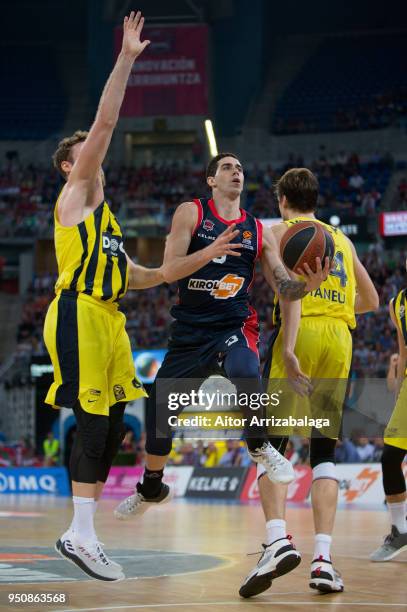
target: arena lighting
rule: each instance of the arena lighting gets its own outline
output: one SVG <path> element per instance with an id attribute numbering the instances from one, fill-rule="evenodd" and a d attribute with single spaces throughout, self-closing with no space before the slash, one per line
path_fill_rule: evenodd
<path id="1" fill-rule="evenodd" d="M 340 224 L 340 218 L 336 215 L 334 215 L 330 217 L 330 221 L 329 221 L 331 225 L 335 226 L 339 226 Z"/>
<path id="2" fill-rule="evenodd" d="M 206 119 L 204 123 L 210 151 L 212 157 L 214 157 L 218 154 L 218 150 L 212 122 L 210 119 Z"/>

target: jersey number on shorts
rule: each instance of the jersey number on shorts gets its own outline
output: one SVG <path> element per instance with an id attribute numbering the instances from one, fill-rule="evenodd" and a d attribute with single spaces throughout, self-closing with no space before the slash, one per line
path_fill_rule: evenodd
<path id="1" fill-rule="evenodd" d="M 338 251 L 335 255 L 334 260 L 334 268 L 329 274 L 340 279 L 341 287 L 346 287 L 347 281 L 348 280 L 345 269 L 344 262 L 344 257 L 342 252 Z"/>

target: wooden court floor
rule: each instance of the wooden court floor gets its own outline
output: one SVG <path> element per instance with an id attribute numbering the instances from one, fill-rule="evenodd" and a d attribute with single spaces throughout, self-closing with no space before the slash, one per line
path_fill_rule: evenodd
<path id="1" fill-rule="evenodd" d="M 332 595 L 321 595 L 309 589 L 308 580 L 313 541 L 311 508 L 307 507 L 291 507 L 288 511 L 288 529 L 303 557 L 301 565 L 293 572 L 276 580 L 270 590 L 251 600 L 241 600 L 237 594 L 241 581 L 259 559 L 246 553 L 260 551 L 264 530 L 259 506 L 212 503 L 192 503 L 179 499 L 164 507 L 150 510 L 139 521 L 117 522 L 111 512 L 117 502 L 103 499 L 98 509 L 96 522 L 98 535 L 105 544 L 106 552 L 124 566 L 127 577 L 124 582 L 110 583 L 90 580 L 74 566 L 60 558 L 53 549 L 54 542 L 67 527 L 71 518 L 70 500 L 27 496 L 1 496 L 0 501 L 0 610 L 29 610 L 100 611 L 163 610 L 171 612 L 191 611 L 264 610 L 268 608 L 286 612 L 304 610 L 407 610 L 407 554 L 403 553 L 395 561 L 376 565 L 368 560 L 368 555 L 381 541 L 388 529 L 387 514 L 382 510 L 338 510 L 333 551 L 335 565 L 345 580 L 345 593 Z M 17 605 L 7 602 L 10 593 L 65 594 L 67 602 L 45 604 L 26 603 Z"/>

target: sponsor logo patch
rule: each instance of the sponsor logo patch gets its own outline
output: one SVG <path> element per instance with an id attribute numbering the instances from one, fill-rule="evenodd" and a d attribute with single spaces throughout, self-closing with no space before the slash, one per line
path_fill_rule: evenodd
<path id="1" fill-rule="evenodd" d="M 229 273 L 219 280 L 203 279 L 190 279 L 188 283 L 188 290 L 208 291 L 215 299 L 228 299 L 234 297 L 242 287 L 244 283 L 244 278 L 235 275 L 231 273 Z"/>
<path id="2" fill-rule="evenodd" d="M 113 391 L 116 401 L 121 401 L 119 400 L 125 399 L 126 395 L 124 389 L 121 385 L 116 384 L 116 385 L 113 386 Z"/>
<path id="3" fill-rule="evenodd" d="M 103 252 L 109 254 L 114 257 L 118 257 L 120 252 L 124 254 L 124 250 L 123 245 L 122 236 L 118 235 L 113 235 L 108 232 L 104 232 L 102 236 L 102 248 Z"/>
<path id="4" fill-rule="evenodd" d="M 203 229 L 207 231 L 212 231 L 214 228 L 214 224 L 211 220 L 207 219 L 205 219 L 203 223 Z"/>

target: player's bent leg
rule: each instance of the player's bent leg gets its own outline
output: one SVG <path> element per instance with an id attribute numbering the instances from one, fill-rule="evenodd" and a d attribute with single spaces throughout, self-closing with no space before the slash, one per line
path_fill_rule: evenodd
<path id="1" fill-rule="evenodd" d="M 266 473 L 265 469 L 262 465 L 258 464 L 257 468 L 258 484 L 263 510 L 266 520 L 266 542 L 263 546 L 264 550 L 257 564 L 246 578 L 239 591 L 240 596 L 248 598 L 259 594 L 270 588 L 274 579 L 284 575 L 296 568 L 301 561 L 301 556 L 293 544 L 291 536 L 286 533 L 285 511 L 287 487 L 283 485 L 272 483 L 269 479 L 264 477 Z M 288 438 L 272 438 L 273 445 L 284 453 Z"/>
<path id="2" fill-rule="evenodd" d="M 400 442 L 397 440 L 388 438 L 384 445 L 381 463 L 382 463 L 383 485 L 386 496 L 387 506 L 391 519 L 391 529 L 389 534 L 385 538 L 383 544 L 370 555 L 371 561 L 380 562 L 390 561 L 403 551 L 407 550 L 407 526 L 406 517 L 407 505 L 406 484 L 402 467 L 402 463 L 407 452 L 406 449 L 393 446 L 392 442 Z"/>
<path id="3" fill-rule="evenodd" d="M 74 409 L 78 428 L 70 459 L 70 468 L 73 487 L 74 517 L 72 528 L 63 534 L 56 543 L 55 548 L 59 554 L 76 565 L 88 575 L 99 580 L 110 581 L 122 580 L 124 577 L 121 567 L 111 561 L 105 554 L 95 532 L 93 523 L 94 507 L 94 498 L 100 463 L 104 453 L 109 429 L 108 417 L 86 413 L 78 404 Z"/>
<path id="4" fill-rule="evenodd" d="M 244 433 L 250 457 L 255 463 L 263 465 L 269 479 L 273 482 L 287 484 L 294 480 L 295 474 L 291 463 L 270 444 L 267 438 L 265 425 L 259 425 L 256 419 L 263 418 L 263 413 L 260 409 L 252 410 L 250 406 L 242 407 L 243 415 L 246 420 Z M 262 390 L 257 353 L 247 347 L 237 346 L 232 348 L 227 352 L 224 362 L 224 368 L 227 376 L 235 385 L 238 393 L 256 396 L 258 397 Z"/>
<path id="5" fill-rule="evenodd" d="M 311 440 L 310 455 L 310 462 L 313 472 L 313 481 L 311 491 L 311 496 L 314 519 L 315 537 L 313 560 L 311 564 L 311 575 L 309 587 L 324 593 L 341 592 L 345 589 L 340 573 L 332 566 L 330 550 L 332 539 L 332 534 L 336 512 L 338 492 L 338 482 L 335 463 L 335 452 L 336 440 L 322 436 L 314 431 L 314 435 Z"/>

